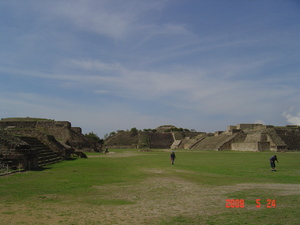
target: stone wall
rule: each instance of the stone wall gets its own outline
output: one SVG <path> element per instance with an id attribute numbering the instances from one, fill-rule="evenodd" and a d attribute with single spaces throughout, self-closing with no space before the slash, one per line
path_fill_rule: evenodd
<path id="1" fill-rule="evenodd" d="M 146 132 L 148 133 L 150 148 L 155 149 L 167 149 L 171 148 L 172 143 L 173 145 L 174 139 L 172 133 L 167 133 L 149 132 L 151 133 Z"/>
<path id="2" fill-rule="evenodd" d="M 20 130 L 20 133 L 23 129 L 23 136 L 27 132 L 32 135 L 36 135 L 34 131 L 39 131 L 45 134 L 54 136 L 56 140 L 63 144 L 67 144 L 74 148 L 83 149 L 86 151 L 91 151 L 95 150 L 100 147 L 85 137 L 81 132 L 81 128 L 76 127 L 74 128 L 72 127 L 70 122 L 66 121 L 41 120 L 28 121 L 26 120 L 7 120 L 3 119 L 5 120 L 0 120 L 0 128 L 8 130 L 13 130 L 17 131 Z"/>
<path id="3" fill-rule="evenodd" d="M 270 142 L 240 142 L 238 143 L 231 143 L 231 150 L 242 151 L 269 151 L 270 149 Z"/>
<path id="4" fill-rule="evenodd" d="M 224 133 L 216 132 L 215 133 L 214 137 L 206 137 L 202 139 L 192 140 L 195 144 L 190 144 L 185 146 L 192 149 L 207 150 L 227 150 L 250 151 L 300 151 L 300 131 L 299 126 L 277 127 L 272 126 L 274 125 L 251 124 L 239 124 L 236 126 L 228 126 L 226 131 Z M 227 139 L 225 135 L 229 136 Z"/>
<path id="5" fill-rule="evenodd" d="M 67 121 L 52 121 L 48 120 L 44 121 L 45 120 L 39 121 L 21 121 L 23 120 L 18 121 L 18 120 L 14 121 L 10 120 L 8 121 L 4 120 L 0 120 L 0 128 L 5 129 L 26 129 L 39 130 L 46 133 L 53 135 L 58 139 L 61 140 L 66 140 L 68 139 L 70 135 L 68 131 L 71 127 L 71 123 Z"/>
<path id="6" fill-rule="evenodd" d="M 266 142 L 267 140 L 267 134 L 262 132 L 253 132 L 255 133 L 251 133 L 247 134 L 247 136 L 245 140 L 245 142 Z"/>
<path id="7" fill-rule="evenodd" d="M 71 127 L 71 131 L 72 129 L 73 131 L 78 133 L 81 134 L 82 134 L 82 129 L 79 127 Z"/>
<path id="8" fill-rule="evenodd" d="M 217 136 L 221 135 L 224 131 L 215 131 L 214 135 Z"/>
<path id="9" fill-rule="evenodd" d="M 255 129 L 260 128 L 258 129 L 264 128 L 264 125 L 262 124 L 238 124 L 237 127 L 237 129 L 245 130 L 246 129 Z"/>
<path id="10" fill-rule="evenodd" d="M 229 131 L 229 132 L 233 130 L 233 129 L 237 129 L 237 126 L 230 125 L 228 126 L 227 127 L 227 131 Z"/>
<path id="11" fill-rule="evenodd" d="M 157 132 L 149 132 L 139 131 L 139 133 L 135 135 L 132 132 L 128 131 L 124 131 L 116 134 L 112 136 L 105 140 L 105 144 L 104 142 L 105 147 L 112 149 L 113 148 L 124 148 L 129 149 L 127 148 L 154 149 L 158 149 L 163 148 L 161 149 L 171 148 L 172 143 L 173 145 L 174 140 L 173 136 L 171 132 L 163 132 L 165 133 Z"/>
<path id="12" fill-rule="evenodd" d="M 0 160 L 3 164 L 7 165 L 11 168 L 16 168 L 18 167 L 23 169 L 32 168 L 37 168 L 38 166 L 37 162 L 38 158 L 38 152 L 35 150 L 31 149 L 31 146 L 27 143 L 18 138 L 6 131 L 0 129 Z"/>
<path id="13" fill-rule="evenodd" d="M 228 150 L 232 150 L 231 144 L 235 142 L 243 142 L 245 140 L 246 136 L 247 135 L 243 132 L 238 132 L 240 133 L 233 133 L 232 135 L 228 135 L 230 136 L 222 142 L 220 142 L 218 149 L 219 151 Z"/>
<path id="14" fill-rule="evenodd" d="M 40 120 L 35 121 L 17 120 L 0 120 L 0 127 L 3 128 L 9 127 L 26 128 L 41 128 L 60 127 L 64 127 L 71 128 L 71 123 L 67 121 L 60 121 L 44 120 L 38 121 Z"/>

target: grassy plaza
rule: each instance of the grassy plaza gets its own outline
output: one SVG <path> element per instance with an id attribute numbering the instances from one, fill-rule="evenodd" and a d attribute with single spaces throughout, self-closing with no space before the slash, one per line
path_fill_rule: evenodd
<path id="1" fill-rule="evenodd" d="M 300 166 L 299 162 L 300 152 L 276 153 L 279 161 L 276 172 L 272 172 L 269 163 L 269 159 L 275 152 L 198 151 L 182 150 L 175 151 L 176 155 L 175 166 L 171 165 L 169 157 L 171 150 L 159 150 L 147 151 L 111 149 L 109 154 L 97 153 L 88 153 L 88 159 L 76 158 L 48 166 L 38 171 L 28 171 L 0 177 L 0 224 L 139 224 L 299 224 L 300 180 Z"/>

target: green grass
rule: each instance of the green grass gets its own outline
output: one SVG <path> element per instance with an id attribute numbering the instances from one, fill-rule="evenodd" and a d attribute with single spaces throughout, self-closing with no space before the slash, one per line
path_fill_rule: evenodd
<path id="1" fill-rule="evenodd" d="M 295 158 L 300 157 L 299 153 L 278 153 L 277 155 L 280 163 L 277 163 L 278 172 L 270 173 L 270 166 L 268 160 L 273 153 L 267 152 L 238 152 L 226 151 L 224 152 L 196 152 L 191 155 L 182 153 L 180 155 L 180 161 L 179 168 L 190 170 L 199 173 L 201 180 L 200 182 L 215 185 L 219 185 L 239 183 L 245 183 L 249 182 L 254 183 L 299 183 L 299 175 L 300 177 L 299 164 Z M 200 177 L 195 177 L 196 181 Z"/>
<path id="2" fill-rule="evenodd" d="M 182 213 L 181 202 L 173 202 L 169 209 L 174 209 L 174 213 L 172 212 L 148 218 L 147 210 L 154 210 L 161 205 L 149 205 L 147 209 L 141 209 L 141 212 L 147 214 L 141 224 L 300 224 L 299 214 L 300 190 L 295 190 L 295 186 L 300 184 L 300 170 L 299 159 L 300 153 L 275 153 L 278 157 L 277 172 L 271 172 L 268 160 L 274 153 L 268 152 L 242 152 L 226 151 L 222 152 L 206 151 L 176 151 L 177 158 L 174 166 L 170 166 L 169 157 L 170 152 L 165 151 L 145 152 L 139 152 L 135 150 L 110 150 L 112 153 L 106 155 L 101 153 L 87 153 L 89 158 L 64 161 L 47 167 L 40 171 L 29 171 L 8 176 L 0 177 L 0 214 L 5 222 L 9 221 L 9 216 L 17 216 L 19 207 L 23 210 L 22 214 L 28 215 L 31 222 L 33 216 L 37 221 L 42 220 L 51 221 L 51 215 L 57 213 L 59 224 L 101 224 L 101 220 L 105 224 L 126 224 L 126 218 L 121 220 L 116 219 L 121 211 L 139 204 L 146 198 L 158 203 L 160 198 L 169 199 L 165 195 L 177 190 L 182 196 L 186 194 L 180 190 L 192 186 L 205 190 L 212 189 L 212 193 L 204 195 L 209 213 L 200 212 L 189 215 Z M 112 215 L 107 217 L 105 221 L 91 216 L 87 218 L 74 218 L 72 210 L 67 207 L 79 206 L 90 216 L 90 211 L 101 214 L 101 210 L 109 208 Z M 226 199 L 244 199 L 246 208 L 225 208 Z M 163 181 L 167 179 L 174 180 L 174 186 L 164 186 L 158 183 L 153 186 L 146 180 L 157 180 Z M 266 199 L 276 199 L 277 208 L 266 208 Z M 255 199 L 261 199 L 261 208 L 256 208 Z M 241 184 L 254 184 L 246 188 L 239 188 Z M 187 190 L 186 198 L 190 198 L 191 191 Z M 29 224 L 24 217 L 24 224 Z M 45 221 L 36 223 L 47 224 Z M 176 214 L 176 207 L 180 208 Z M 260 188 L 267 184 L 266 188 Z M 198 202 L 202 205 L 206 203 Z"/>

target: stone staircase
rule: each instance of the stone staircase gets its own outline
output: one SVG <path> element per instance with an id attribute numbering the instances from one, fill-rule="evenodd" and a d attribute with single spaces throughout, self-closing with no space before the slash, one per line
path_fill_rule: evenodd
<path id="1" fill-rule="evenodd" d="M 182 141 L 180 140 L 175 140 L 171 146 L 171 149 L 175 149 L 179 148 L 180 145 Z"/>
<path id="2" fill-rule="evenodd" d="M 201 137 L 194 139 L 189 140 L 188 143 L 185 144 L 189 147 L 186 149 L 196 149 L 195 145 L 196 147 L 201 141 L 207 137 L 206 135 L 201 135 Z"/>
<path id="3" fill-rule="evenodd" d="M 238 132 L 240 133 L 234 133 L 234 134 L 229 136 L 229 137 L 222 139 L 222 140 L 217 147 L 218 151 L 225 150 L 231 150 L 231 144 L 235 142 L 244 141 L 247 135 L 242 132 Z M 228 136 L 229 135 L 223 134 L 224 135 Z"/>
<path id="4" fill-rule="evenodd" d="M 274 128 L 269 128 L 268 130 L 267 128 L 267 133 L 269 138 L 271 139 L 271 144 L 272 142 L 271 147 L 270 145 L 272 151 L 285 150 L 287 147 L 286 143 L 282 140 L 280 136 L 279 136 Z"/>
<path id="5" fill-rule="evenodd" d="M 62 157 L 57 153 L 52 150 L 51 149 L 36 138 L 31 137 L 27 137 L 23 136 L 24 137 L 19 137 L 19 138 L 27 143 L 31 146 L 31 149 L 37 150 L 39 153 L 38 162 L 38 166 L 44 166 L 56 163 L 61 161 L 62 159 Z"/>
<path id="6" fill-rule="evenodd" d="M 230 144 L 238 139 L 237 137 L 241 135 L 238 133 L 236 133 L 232 135 L 224 134 L 223 134 L 216 136 L 205 136 L 200 139 L 194 144 L 189 148 L 191 149 L 195 149 L 195 150 L 199 149 L 204 150 L 213 150 L 217 151 L 224 150 L 230 150 L 231 148 Z"/>
<path id="7" fill-rule="evenodd" d="M 221 135 L 219 136 L 213 136 L 209 137 L 207 136 L 195 145 L 193 145 L 191 149 L 211 150 L 216 150 L 217 152 L 220 144 L 220 142 L 222 142 L 229 137 L 227 136 L 229 135 Z"/>

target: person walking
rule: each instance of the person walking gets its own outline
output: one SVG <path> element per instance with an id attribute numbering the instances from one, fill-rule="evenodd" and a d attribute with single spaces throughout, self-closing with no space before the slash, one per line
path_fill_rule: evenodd
<path id="1" fill-rule="evenodd" d="M 170 156 L 171 164 L 174 165 L 174 163 L 176 156 L 174 151 L 173 150 Z"/>
<path id="2" fill-rule="evenodd" d="M 277 156 L 275 155 L 270 158 L 270 163 L 272 170 L 270 171 L 276 171 L 275 166 L 276 168 L 275 161 L 279 162 L 278 161 Z"/>

